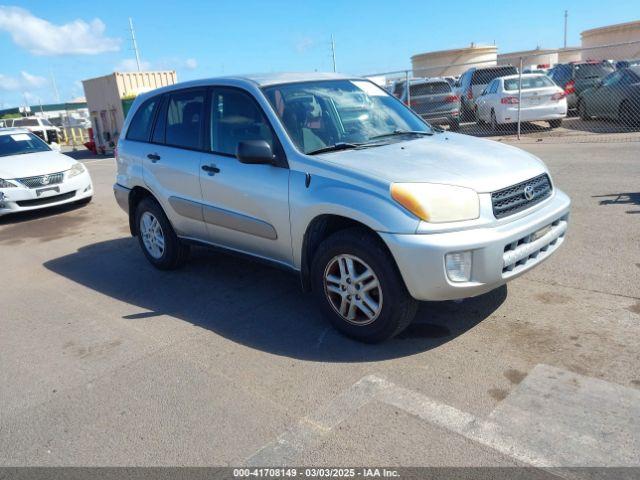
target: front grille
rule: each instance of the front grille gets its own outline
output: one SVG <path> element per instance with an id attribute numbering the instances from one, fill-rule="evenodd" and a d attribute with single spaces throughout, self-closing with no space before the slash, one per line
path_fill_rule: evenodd
<path id="1" fill-rule="evenodd" d="M 491 194 L 494 217 L 498 218 L 502 218 L 516 213 L 532 206 L 551 196 L 552 188 L 551 183 L 547 174 L 543 174 L 529 180 L 495 192 Z M 524 194 L 529 193 L 529 198 Z"/>
<path id="2" fill-rule="evenodd" d="M 53 185 L 59 184 L 63 182 L 64 173 L 62 172 L 45 175 L 15 179 L 19 182 L 29 188 L 38 188 Z"/>
<path id="3" fill-rule="evenodd" d="M 59 195 L 40 198 L 36 199 L 20 201 L 15 202 L 21 207 L 28 207 L 45 205 L 54 203 L 62 201 L 73 198 L 77 192 L 72 191 L 67 193 Z"/>

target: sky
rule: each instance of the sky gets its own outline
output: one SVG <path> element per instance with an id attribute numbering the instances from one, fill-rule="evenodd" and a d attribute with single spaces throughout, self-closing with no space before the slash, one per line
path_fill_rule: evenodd
<path id="1" fill-rule="evenodd" d="M 57 100 L 53 85 L 55 80 L 61 102 L 83 96 L 81 80 L 119 71 L 136 69 L 127 19 L 132 16 L 143 69 L 176 69 L 179 81 L 222 75 L 282 71 L 328 71 L 332 70 L 331 35 L 335 37 L 337 67 L 340 72 L 361 75 L 409 68 L 411 54 L 468 46 L 471 42 L 497 45 L 501 53 L 534 48 L 557 48 L 563 46 L 563 10 L 569 10 L 568 45 L 580 46 L 580 31 L 610 24 L 640 20 L 640 2 L 636 0 L 615 1 L 591 0 L 482 1 L 332 0 L 208 0 L 157 1 L 115 0 L 93 2 L 65 0 L 56 1 L 25 0 L 0 4 L 0 110 L 25 104 L 51 103 Z"/>

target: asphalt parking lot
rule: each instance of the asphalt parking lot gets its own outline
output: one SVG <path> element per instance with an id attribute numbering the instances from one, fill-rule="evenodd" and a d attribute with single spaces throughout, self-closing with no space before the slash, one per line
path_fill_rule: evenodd
<path id="1" fill-rule="evenodd" d="M 547 162 L 557 185 L 573 198 L 569 237 L 556 256 L 535 270 L 490 294 L 461 302 L 423 303 L 414 324 L 398 338 L 380 345 L 362 345 L 340 336 L 319 316 L 310 295 L 301 293 L 296 278 L 282 271 L 203 249 L 195 250 L 190 263 L 179 272 L 154 271 L 128 233 L 127 218 L 113 200 L 114 159 L 86 159 L 97 193 L 88 207 L 58 209 L 0 219 L 1 284 L 0 297 L 0 465 L 270 465 L 536 466 L 639 465 L 640 453 L 640 142 L 614 143 L 525 143 L 521 145 Z"/>

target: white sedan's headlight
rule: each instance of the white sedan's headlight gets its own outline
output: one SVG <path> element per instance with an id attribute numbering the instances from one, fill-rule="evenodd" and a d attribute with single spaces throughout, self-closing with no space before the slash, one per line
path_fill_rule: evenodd
<path id="1" fill-rule="evenodd" d="M 0 188 L 14 188 L 17 186 L 5 180 L 0 178 Z"/>
<path id="2" fill-rule="evenodd" d="M 418 183 L 393 183 L 391 187 L 391 195 L 394 200 L 424 221 L 434 223 L 454 222 L 475 219 L 479 217 L 480 209 L 478 194 L 473 190 L 468 188 L 442 184 Z"/>
<path id="3" fill-rule="evenodd" d="M 81 174 L 85 172 L 85 168 L 82 163 L 77 162 L 79 163 L 74 164 L 72 168 L 68 171 L 68 175 L 67 173 L 68 178 L 71 178 Z"/>

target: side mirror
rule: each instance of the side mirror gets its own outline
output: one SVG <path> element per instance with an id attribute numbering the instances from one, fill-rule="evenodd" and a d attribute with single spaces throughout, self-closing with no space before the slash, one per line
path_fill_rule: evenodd
<path id="1" fill-rule="evenodd" d="M 249 164 L 274 164 L 275 156 L 269 143 L 264 140 L 249 140 L 239 142 L 237 146 L 236 155 L 237 159 L 242 163 Z"/>

